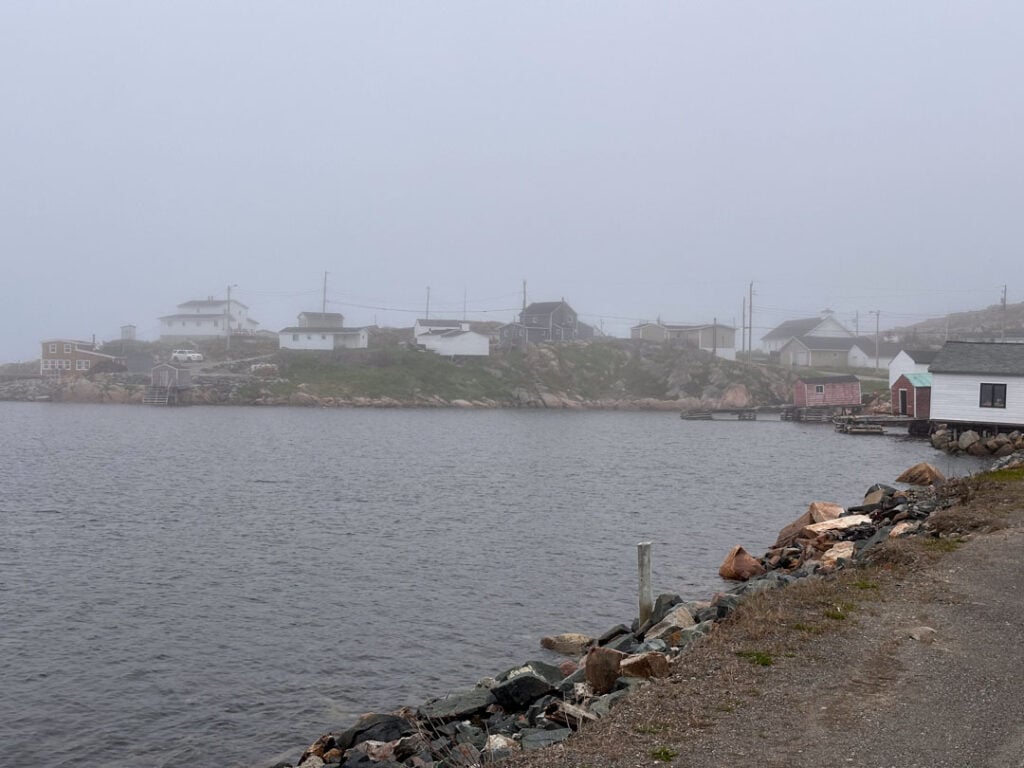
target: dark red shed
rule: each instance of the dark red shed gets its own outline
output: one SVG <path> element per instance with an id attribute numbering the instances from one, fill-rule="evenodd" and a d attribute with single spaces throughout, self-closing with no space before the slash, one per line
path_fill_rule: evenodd
<path id="1" fill-rule="evenodd" d="M 930 416 L 930 405 L 932 378 L 930 373 L 915 372 L 901 375 L 893 384 L 891 391 L 892 414 L 911 417 L 917 420 L 928 420 Z"/>

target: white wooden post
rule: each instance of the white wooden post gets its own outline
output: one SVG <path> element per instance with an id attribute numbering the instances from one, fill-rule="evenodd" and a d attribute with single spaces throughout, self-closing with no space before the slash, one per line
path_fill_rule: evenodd
<path id="1" fill-rule="evenodd" d="M 639 621 L 642 626 L 651 616 L 653 609 L 653 593 L 651 571 L 651 542 L 641 542 L 637 544 L 639 579 Z"/>

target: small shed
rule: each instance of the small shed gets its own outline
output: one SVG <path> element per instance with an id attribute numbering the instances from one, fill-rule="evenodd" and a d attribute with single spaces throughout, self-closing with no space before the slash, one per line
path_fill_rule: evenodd
<path id="1" fill-rule="evenodd" d="M 162 363 L 153 367 L 151 371 L 151 387 L 182 389 L 191 387 L 191 372 L 186 368 L 176 366 L 170 363 Z"/>
<path id="2" fill-rule="evenodd" d="M 853 407 L 862 405 L 860 381 L 855 375 L 837 375 L 833 376 L 799 378 L 794 386 L 794 404 L 799 408 L 814 408 L 819 407 L 830 408 Z"/>
<path id="3" fill-rule="evenodd" d="M 891 387 L 891 410 L 894 415 L 906 416 L 919 420 L 928 420 L 930 416 L 932 377 L 930 373 L 911 372 L 900 375 Z"/>

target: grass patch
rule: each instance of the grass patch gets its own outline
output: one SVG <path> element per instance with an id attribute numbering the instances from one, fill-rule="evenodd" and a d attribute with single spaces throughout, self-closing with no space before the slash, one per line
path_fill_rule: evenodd
<path id="1" fill-rule="evenodd" d="M 655 761 L 662 762 L 669 762 L 676 757 L 678 753 L 672 748 L 665 746 L 661 746 L 651 750 L 649 754 Z"/>
<path id="2" fill-rule="evenodd" d="M 925 548 L 932 552 L 945 553 L 954 552 L 963 545 L 963 541 L 957 538 L 929 538 L 924 543 Z"/>
<path id="3" fill-rule="evenodd" d="M 852 603 L 846 602 L 839 602 L 824 610 L 825 617 L 837 621 L 847 619 L 856 606 Z"/>
<path id="4" fill-rule="evenodd" d="M 746 660 L 753 664 L 765 667 L 773 665 L 773 658 L 771 654 L 763 651 L 738 651 L 734 653 L 738 657 Z"/>
<path id="5" fill-rule="evenodd" d="M 879 583 L 865 579 L 860 580 L 854 581 L 852 585 L 859 590 L 879 590 Z"/>
<path id="6" fill-rule="evenodd" d="M 795 622 L 792 626 L 795 630 L 813 635 L 823 634 L 826 630 L 826 628 L 818 624 L 809 624 L 802 622 Z"/>
<path id="7" fill-rule="evenodd" d="M 1019 482 L 1024 480 L 1024 467 L 1011 468 L 998 470 L 979 475 L 977 479 L 982 483 L 1001 482 Z"/>
<path id="8" fill-rule="evenodd" d="M 663 723 L 646 723 L 644 724 L 640 724 L 636 726 L 636 732 L 644 734 L 661 734 L 667 732 L 668 726 Z"/>

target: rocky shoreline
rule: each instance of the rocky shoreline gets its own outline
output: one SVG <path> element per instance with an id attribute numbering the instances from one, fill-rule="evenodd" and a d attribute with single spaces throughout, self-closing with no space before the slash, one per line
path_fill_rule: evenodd
<path id="1" fill-rule="evenodd" d="M 958 538 L 962 533 L 932 523 L 931 515 L 958 503 L 961 481 L 946 481 L 935 467 L 921 463 L 903 473 L 896 481 L 914 486 L 904 491 L 882 483 L 870 486 L 861 504 L 847 509 L 832 503 L 813 502 L 805 514 L 783 529 L 773 547 L 759 559 L 736 547 L 728 554 L 719 571 L 724 578 L 741 582 L 705 601 L 687 601 L 674 594 L 660 594 L 648 622 L 616 625 L 597 639 L 570 633 L 542 639 L 541 645 L 568 657 L 561 665 L 529 661 L 446 696 L 392 712 L 366 714 L 348 729 L 322 735 L 293 762 L 278 762 L 274 768 L 319 768 L 324 765 L 363 766 L 367 768 L 467 768 L 559 743 L 590 722 L 604 718 L 624 698 L 653 679 L 667 677 L 678 660 L 727 618 L 746 596 L 780 588 L 804 579 L 828 579 L 840 570 L 870 558 L 875 547 L 888 540 L 915 535 L 942 538 Z M 991 470 L 1024 467 L 1024 450 L 996 460 Z"/>
<path id="2" fill-rule="evenodd" d="M 1000 432 L 994 436 L 984 437 L 974 430 L 969 430 L 957 433 L 946 425 L 939 425 L 930 438 L 933 447 L 951 454 L 965 454 L 981 457 L 989 456 L 999 458 L 1007 456 L 1024 449 L 1024 432 L 1017 430 L 1007 433 Z"/>
<path id="3" fill-rule="evenodd" d="M 588 410 L 700 411 L 722 408 L 746 408 L 751 406 L 751 396 L 744 385 L 735 385 L 726 390 L 721 397 L 665 399 L 651 398 L 613 398 L 585 399 L 562 392 L 519 389 L 512 391 L 507 399 L 445 399 L 436 395 L 416 395 L 409 398 L 320 396 L 310 392 L 308 385 L 300 384 L 288 395 L 273 394 L 273 381 L 263 377 L 238 374 L 195 375 L 185 403 L 195 405 L 229 405 L 275 407 L 358 408 L 504 408 Z M 78 377 L 61 381 L 38 378 L 24 378 L 0 383 L 0 401 L 88 403 L 99 404 L 141 404 L 150 378 L 137 374 L 101 374 L 92 378 Z"/>

